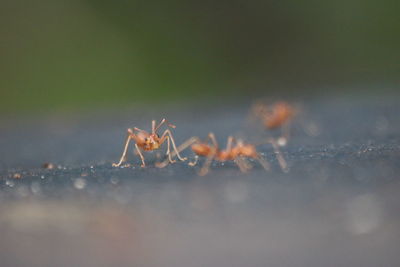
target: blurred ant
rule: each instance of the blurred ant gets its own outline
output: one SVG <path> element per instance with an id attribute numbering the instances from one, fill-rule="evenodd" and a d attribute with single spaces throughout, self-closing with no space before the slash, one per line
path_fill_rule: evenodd
<path id="1" fill-rule="evenodd" d="M 185 161 L 187 159 L 181 157 L 177 149 L 173 138 L 170 129 L 165 130 L 161 137 L 157 134 L 157 130 L 165 123 L 168 122 L 164 118 L 156 127 L 156 121 L 152 119 L 152 132 L 148 134 L 148 132 L 135 127 L 132 129 L 128 128 L 128 134 L 123 153 L 118 163 L 113 163 L 112 166 L 117 167 L 121 165 L 126 159 L 126 155 L 129 144 L 132 139 L 134 140 L 136 150 L 139 155 L 141 159 L 142 163 L 141 167 L 145 167 L 145 162 L 141 150 L 146 151 L 152 151 L 160 148 L 161 145 L 167 140 L 167 150 L 166 154 L 170 163 L 176 162 L 172 159 L 170 151 L 170 140 L 172 143 L 172 145 L 177 156 L 181 161 Z M 167 123 L 169 127 L 174 128 L 177 126 Z"/>
<path id="2" fill-rule="evenodd" d="M 259 162 L 265 170 L 269 170 L 271 165 L 264 159 L 261 156 L 257 151 L 254 145 L 250 144 L 246 144 L 240 139 L 236 141 L 232 136 L 228 137 L 226 149 L 224 150 L 220 150 L 214 134 L 210 132 L 207 138 L 211 140 L 211 145 L 206 139 L 206 142 L 200 141 L 198 137 L 192 137 L 181 145 L 178 149 L 179 152 L 191 146 L 192 151 L 196 154 L 194 162 L 189 162 L 189 166 L 195 166 L 198 160 L 198 156 L 206 157 L 206 160 L 203 166 L 200 170 L 199 175 L 203 176 L 208 173 L 212 160 L 216 160 L 222 162 L 230 160 L 234 161 L 242 172 L 247 172 L 251 167 L 245 158 L 253 158 Z M 286 162 L 280 154 L 279 161 L 281 165 L 282 169 L 286 170 L 287 168 Z M 165 167 L 169 161 L 165 161 L 156 165 L 158 167 Z M 273 149 L 277 149 L 276 145 Z"/>
<path id="3" fill-rule="evenodd" d="M 252 114 L 261 119 L 268 130 L 271 130 L 281 128 L 282 130 L 282 135 L 277 139 L 277 143 L 281 146 L 285 146 L 289 138 L 289 132 L 290 124 L 292 120 L 296 113 L 295 108 L 287 102 L 282 101 L 278 101 L 270 105 L 266 105 L 261 103 L 257 103 L 253 105 L 252 110 Z"/>

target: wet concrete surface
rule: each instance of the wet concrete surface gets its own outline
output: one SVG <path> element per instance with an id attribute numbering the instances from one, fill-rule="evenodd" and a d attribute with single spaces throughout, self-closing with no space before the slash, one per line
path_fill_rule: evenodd
<path id="1" fill-rule="evenodd" d="M 399 265 L 400 223 L 399 209 L 400 197 L 400 108 L 395 97 L 358 99 L 349 96 L 343 97 L 307 100 L 302 102 L 302 113 L 293 124 L 291 141 L 281 150 L 290 167 L 289 173 L 283 173 L 279 167 L 273 149 L 266 144 L 258 147 L 263 156 L 271 162 L 272 170 L 267 172 L 254 162 L 252 171 L 242 174 L 232 162 L 212 164 L 210 173 L 204 177 L 197 176 L 198 166 L 192 167 L 180 162 L 162 169 L 155 168 L 156 153 L 145 154 L 148 167 L 140 168 L 140 160 L 130 152 L 128 159 L 132 166 L 115 168 L 110 164 L 118 159 L 122 150 L 126 128 L 135 126 L 149 130 L 151 119 L 167 118 L 177 126 L 173 133 L 178 144 L 194 135 L 204 137 L 213 130 L 222 146 L 230 133 L 260 144 L 269 134 L 248 121 L 248 105 L 203 110 L 197 107 L 167 110 L 135 110 L 85 114 L 78 116 L 47 116 L 25 120 L 4 118 L 0 133 L 0 234 L 0 250 L 1 266 L 393 266 Z M 54 164 L 54 169 L 46 169 L 41 166 L 47 162 Z M 192 160 L 193 154 L 188 150 L 183 153 Z"/>

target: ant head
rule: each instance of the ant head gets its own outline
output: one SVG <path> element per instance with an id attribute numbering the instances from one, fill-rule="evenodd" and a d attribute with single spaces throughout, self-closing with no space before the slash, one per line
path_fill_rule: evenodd
<path id="1" fill-rule="evenodd" d="M 157 134 L 150 134 L 149 136 L 144 139 L 145 143 L 145 147 L 146 146 L 152 149 L 158 149 L 160 146 L 160 136 Z"/>

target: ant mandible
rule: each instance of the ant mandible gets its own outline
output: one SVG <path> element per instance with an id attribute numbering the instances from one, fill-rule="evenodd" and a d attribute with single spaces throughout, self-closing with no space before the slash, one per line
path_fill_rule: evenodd
<path id="1" fill-rule="evenodd" d="M 197 137 L 192 137 L 181 145 L 178 149 L 179 152 L 190 146 L 192 150 L 196 155 L 195 162 L 189 162 L 190 167 L 197 164 L 198 156 L 206 157 L 206 160 L 203 166 L 200 170 L 199 175 L 203 176 L 207 174 L 212 161 L 215 160 L 222 162 L 230 160 L 234 161 L 242 172 L 245 172 L 251 168 L 245 158 L 252 158 L 257 160 L 264 168 L 266 170 L 270 169 L 269 163 L 264 159 L 261 156 L 256 150 L 255 146 L 251 144 L 246 144 L 241 140 L 236 140 L 231 136 L 228 137 L 226 149 L 220 150 L 214 134 L 209 132 L 208 138 L 212 144 L 207 141 L 203 142 Z M 164 167 L 168 164 L 168 160 L 157 164 L 157 167 Z"/>
<path id="2" fill-rule="evenodd" d="M 165 123 L 171 128 L 175 128 L 177 126 L 167 123 L 166 119 L 162 119 L 162 121 L 156 127 L 156 121 L 152 119 L 152 132 L 148 134 L 148 132 L 135 127 L 132 129 L 130 128 L 127 130 L 128 134 L 125 144 L 124 150 L 120 159 L 119 163 L 113 163 L 112 166 L 117 167 L 121 165 L 126 159 L 126 155 L 130 141 L 133 140 L 135 143 L 135 147 L 141 159 L 142 163 L 141 167 L 145 167 L 145 163 L 143 155 L 140 150 L 147 151 L 152 151 L 160 148 L 161 145 L 167 140 L 167 150 L 166 154 L 170 163 L 174 163 L 176 161 L 172 160 L 170 149 L 170 142 L 171 140 L 175 154 L 181 161 L 185 161 L 187 159 L 181 157 L 177 149 L 171 132 L 169 129 L 165 130 L 161 137 L 157 134 L 157 130 Z"/>

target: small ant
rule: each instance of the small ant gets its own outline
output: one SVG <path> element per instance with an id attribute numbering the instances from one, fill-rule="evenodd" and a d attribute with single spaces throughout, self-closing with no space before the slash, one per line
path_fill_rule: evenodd
<path id="1" fill-rule="evenodd" d="M 245 158 L 252 158 L 257 160 L 262 165 L 265 170 L 269 170 L 271 165 L 264 159 L 261 156 L 256 150 L 255 146 L 251 144 L 246 144 L 240 139 L 236 141 L 232 136 L 228 137 L 226 149 L 224 150 L 220 150 L 214 134 L 209 132 L 208 138 L 212 143 L 200 141 L 198 137 L 192 137 L 181 145 L 178 149 L 179 152 L 190 146 L 192 150 L 196 155 L 194 162 L 189 162 L 189 166 L 194 166 L 197 164 L 198 156 L 206 157 L 206 160 L 198 175 L 204 176 L 208 173 L 212 160 L 216 160 L 222 162 L 229 160 L 233 160 L 238 166 L 241 171 L 245 172 L 251 168 Z M 282 164 L 281 167 L 286 170 L 287 166 L 282 156 L 280 154 L 279 162 Z M 165 167 L 169 161 L 165 161 L 156 165 L 158 167 Z M 277 149 L 277 146 L 273 147 Z"/>
<path id="2" fill-rule="evenodd" d="M 289 131 L 290 123 L 295 115 L 296 113 L 295 108 L 287 102 L 282 101 L 278 101 L 270 105 L 266 105 L 259 103 L 253 105 L 252 109 L 252 113 L 256 116 L 263 120 L 265 127 L 269 130 L 277 129 L 282 127 L 282 137 L 278 138 L 277 143 L 281 146 L 285 146 L 289 137 Z"/>
<path id="3" fill-rule="evenodd" d="M 130 142 L 133 139 L 135 143 L 135 147 L 141 159 L 142 163 L 141 167 L 145 167 L 145 162 L 141 150 L 146 151 L 152 151 L 160 148 L 160 147 L 167 139 L 167 150 L 166 154 L 170 163 L 176 162 L 172 159 L 170 151 L 170 140 L 172 143 L 172 145 L 177 156 L 181 161 L 185 161 L 187 159 L 181 157 L 177 149 L 173 138 L 170 129 L 165 130 L 161 137 L 157 134 L 157 130 L 165 123 L 167 122 L 166 119 L 162 119 L 162 121 L 156 127 L 156 121 L 152 119 L 152 130 L 151 134 L 146 131 L 140 129 L 135 127 L 127 130 L 128 134 L 123 153 L 118 163 L 113 163 L 112 166 L 117 167 L 121 165 L 125 161 L 126 157 L 127 150 Z M 177 126 L 167 123 L 169 127 L 174 128 Z"/>

